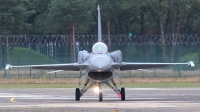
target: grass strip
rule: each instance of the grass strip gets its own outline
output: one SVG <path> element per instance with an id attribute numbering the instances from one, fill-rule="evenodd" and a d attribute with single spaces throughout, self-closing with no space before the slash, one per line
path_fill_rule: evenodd
<path id="1" fill-rule="evenodd" d="M 176 82 L 170 83 L 172 82 L 168 83 L 162 83 L 158 82 L 160 83 L 136 83 L 130 84 L 132 83 L 126 83 L 121 86 L 133 88 L 198 88 L 200 87 L 200 83 L 192 82 Z"/>
<path id="2" fill-rule="evenodd" d="M 137 88 L 198 88 L 200 87 L 200 83 L 192 82 L 179 82 L 175 83 L 125 83 L 121 85 L 117 85 L 120 87 Z M 0 84 L 0 88 L 78 88 L 76 87 L 82 88 L 83 86 L 83 84 L 79 86 L 78 84 Z M 103 86 L 106 87 L 107 89 L 107 86 Z"/>

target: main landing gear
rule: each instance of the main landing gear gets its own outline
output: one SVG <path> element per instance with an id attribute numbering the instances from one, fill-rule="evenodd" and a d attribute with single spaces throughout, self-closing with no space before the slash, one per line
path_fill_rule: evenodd
<path id="1" fill-rule="evenodd" d="M 121 90 L 117 88 L 117 87 L 113 79 L 112 78 L 109 82 L 99 83 L 92 82 L 88 79 L 87 79 L 83 88 L 84 89 L 79 90 L 81 89 L 77 88 L 75 90 L 75 99 L 76 101 L 80 101 L 80 97 L 90 88 L 94 85 L 97 85 L 99 88 L 99 100 L 100 102 L 103 101 L 103 94 L 101 92 L 101 86 L 103 86 L 105 84 L 115 91 L 117 94 L 119 98 L 121 98 L 122 101 L 125 101 L 125 88 L 121 88 Z M 111 82 L 114 86 L 114 87 L 109 83 Z M 91 85 L 87 86 L 89 82 L 91 83 L 89 84 Z"/>
<path id="2" fill-rule="evenodd" d="M 81 89 L 77 88 L 76 87 L 75 94 L 76 101 L 79 101 L 81 96 L 80 91 L 80 90 Z"/>
<path id="3" fill-rule="evenodd" d="M 116 84 L 112 78 L 111 81 L 114 86 L 114 88 L 110 83 L 110 82 L 105 83 L 105 84 L 115 91 L 118 95 L 119 99 L 120 97 L 122 101 L 125 101 L 125 88 L 121 88 L 121 90 L 117 88 Z"/>
<path id="4" fill-rule="evenodd" d="M 121 88 L 121 93 L 120 91 L 121 95 L 121 100 L 124 101 L 125 101 L 125 88 Z"/>
<path id="5" fill-rule="evenodd" d="M 90 83 L 90 84 L 87 88 L 87 86 L 90 81 L 91 80 L 87 79 L 83 88 L 83 89 L 80 90 L 79 88 L 76 88 L 75 93 L 75 100 L 78 101 L 79 101 L 81 96 L 90 88 L 94 85 L 94 83 Z"/>

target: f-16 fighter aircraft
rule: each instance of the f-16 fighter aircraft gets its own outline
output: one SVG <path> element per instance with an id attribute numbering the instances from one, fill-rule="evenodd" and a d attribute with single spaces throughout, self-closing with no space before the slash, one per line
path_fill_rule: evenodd
<path id="1" fill-rule="evenodd" d="M 54 72 L 65 71 L 75 71 L 84 70 L 86 71 L 84 75 L 80 78 L 79 85 L 83 81 L 81 80 L 86 79 L 86 81 L 83 88 L 82 89 L 76 88 L 75 91 L 75 100 L 78 101 L 80 100 L 81 96 L 83 96 L 86 91 L 93 86 L 95 86 L 99 88 L 99 101 L 103 101 L 103 95 L 101 91 L 101 88 L 104 84 L 108 86 L 115 91 L 118 96 L 123 102 L 125 99 L 125 88 L 118 89 L 116 84 L 114 80 L 114 78 L 118 79 L 121 84 L 121 79 L 120 79 L 115 71 L 115 70 L 120 69 L 121 71 L 126 70 L 142 70 L 150 68 L 167 67 L 167 65 L 187 65 L 193 67 L 195 66 L 193 61 L 191 61 L 184 63 L 142 63 L 126 62 L 122 62 L 122 54 L 120 50 L 115 51 L 108 53 L 108 48 L 106 44 L 102 42 L 101 23 L 100 11 L 100 7 L 99 6 L 97 7 L 98 13 L 98 42 L 94 44 L 92 48 L 92 52 L 90 53 L 84 50 L 83 51 L 79 51 L 78 56 L 78 62 L 76 63 L 62 64 L 54 64 L 36 65 L 32 65 L 14 66 L 10 64 L 7 64 L 5 68 L 6 70 L 10 69 L 14 67 L 31 67 L 34 69 L 58 70 Z"/>

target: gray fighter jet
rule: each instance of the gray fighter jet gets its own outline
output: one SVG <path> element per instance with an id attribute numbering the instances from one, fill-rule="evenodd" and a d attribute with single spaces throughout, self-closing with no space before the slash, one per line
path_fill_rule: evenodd
<path id="1" fill-rule="evenodd" d="M 123 102 L 125 99 L 125 88 L 118 89 L 114 80 L 114 78 L 118 79 L 121 84 L 121 79 L 120 79 L 115 71 L 115 70 L 120 69 L 121 71 L 126 70 L 144 70 L 150 68 L 166 67 L 169 65 L 187 65 L 193 67 L 195 66 L 193 61 L 191 61 L 184 63 L 142 63 L 126 62 L 122 62 L 122 54 L 120 50 L 108 53 L 108 48 L 106 44 L 102 42 L 101 23 L 100 11 L 100 7 L 99 6 L 97 7 L 98 13 L 98 42 L 94 44 L 92 48 L 92 52 L 90 53 L 84 50 L 83 51 L 79 51 L 78 56 L 78 62 L 76 63 L 62 64 L 55 64 L 35 65 L 14 66 L 13 65 L 7 64 L 5 68 L 6 70 L 10 69 L 14 67 L 31 67 L 34 69 L 58 70 L 54 72 L 67 71 L 76 71 L 85 70 L 85 74 L 80 78 L 79 84 L 81 84 L 82 80 L 86 78 L 86 81 L 83 88 L 82 89 L 76 88 L 75 91 L 75 100 L 78 101 L 80 100 L 81 96 L 83 96 L 86 91 L 93 86 L 95 86 L 99 88 L 99 101 L 103 101 L 103 95 L 101 92 L 101 87 L 105 84 L 115 91 L 118 96 Z"/>

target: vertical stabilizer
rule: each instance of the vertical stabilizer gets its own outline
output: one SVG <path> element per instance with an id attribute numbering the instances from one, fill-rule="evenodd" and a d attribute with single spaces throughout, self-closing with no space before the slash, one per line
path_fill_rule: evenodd
<path id="1" fill-rule="evenodd" d="M 102 42 L 102 37 L 101 24 L 101 20 L 100 9 L 99 4 L 97 8 L 98 12 L 98 42 Z"/>

